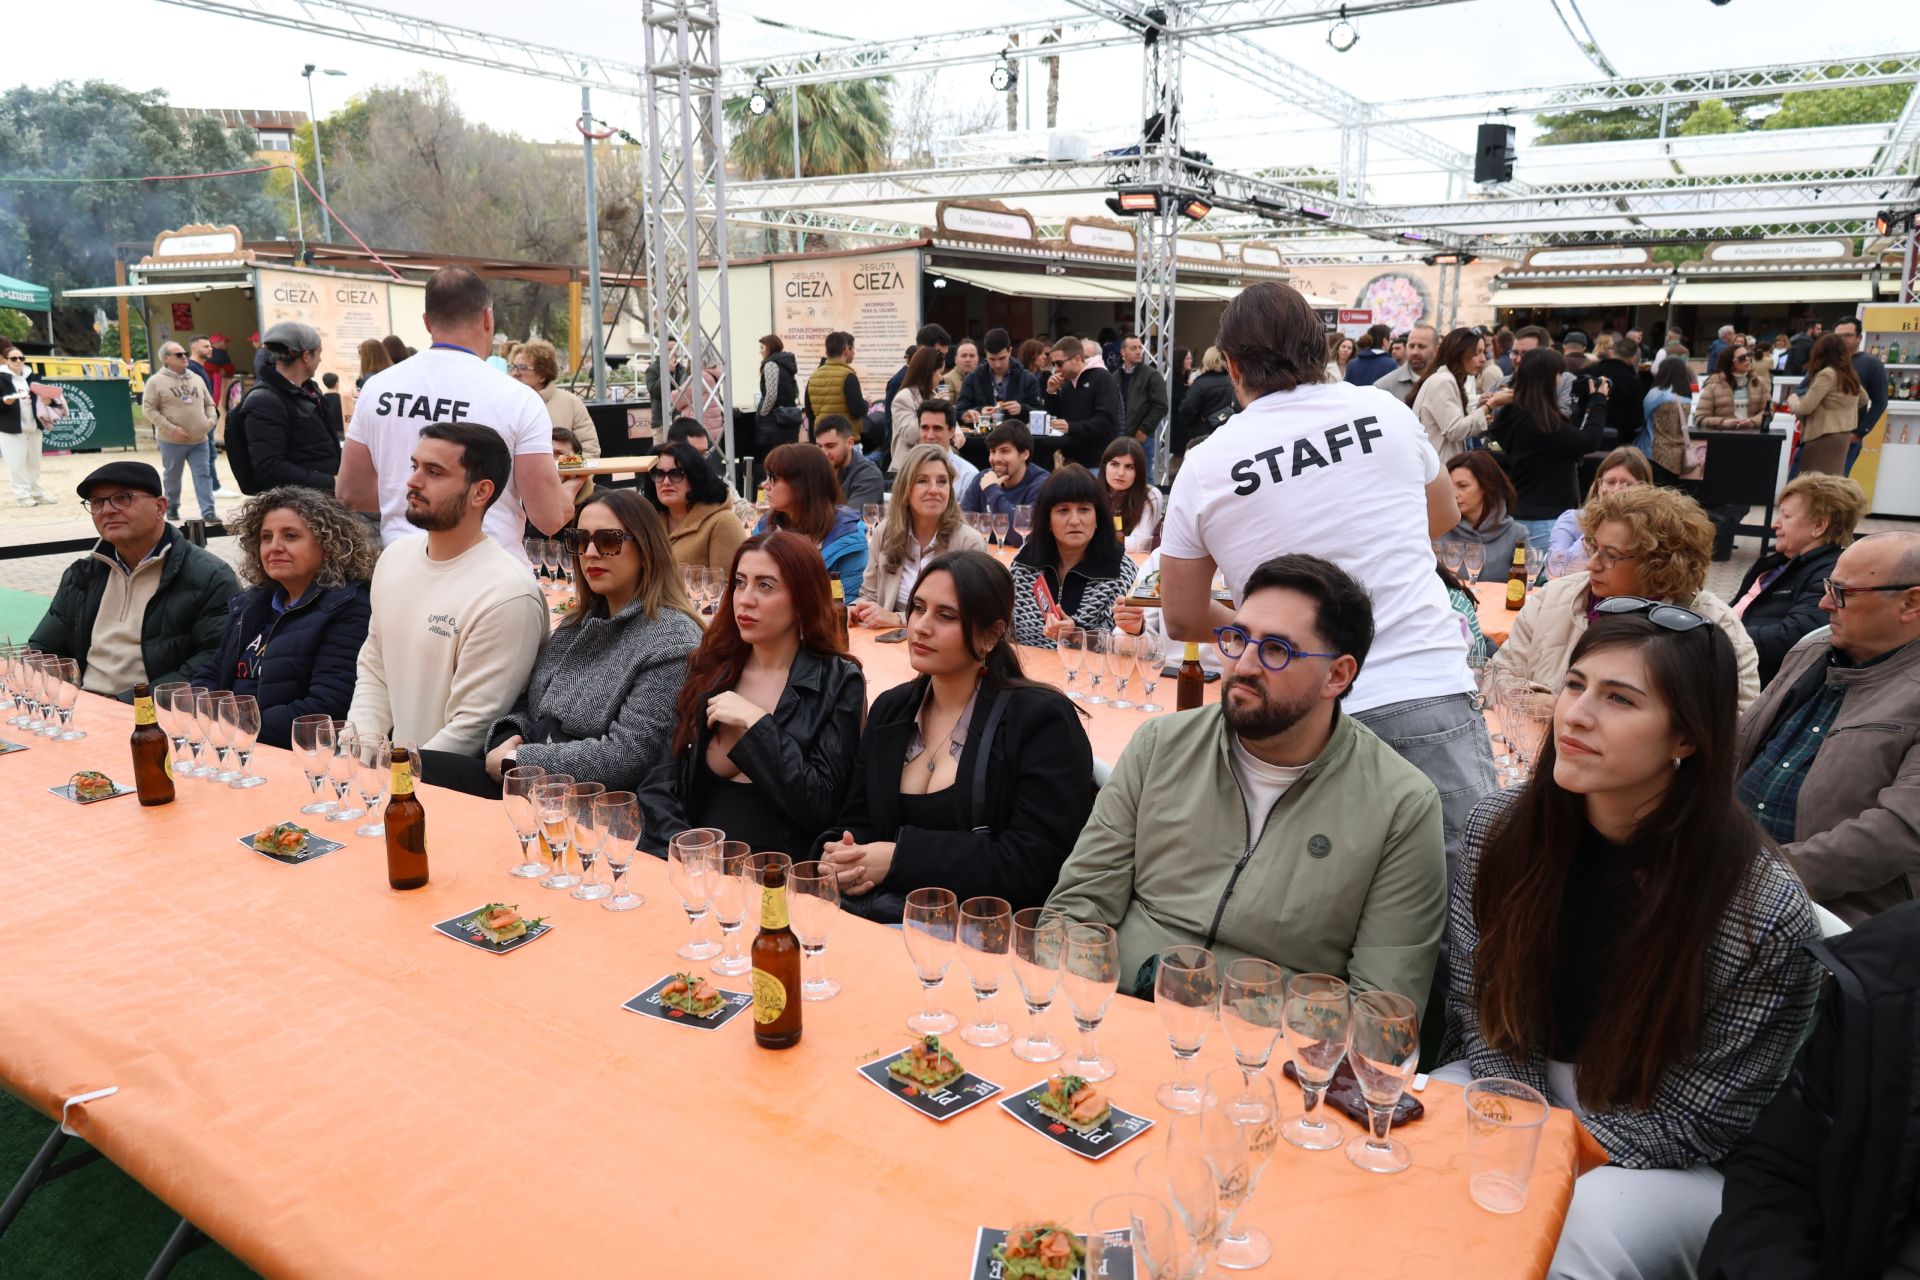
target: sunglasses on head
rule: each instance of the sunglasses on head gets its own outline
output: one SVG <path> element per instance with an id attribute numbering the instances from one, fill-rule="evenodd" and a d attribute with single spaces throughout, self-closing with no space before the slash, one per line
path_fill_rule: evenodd
<path id="1" fill-rule="evenodd" d="M 563 530 L 558 540 L 568 554 L 581 555 L 589 545 L 602 557 L 617 557 L 627 541 L 639 541 L 634 535 L 623 530 L 602 529 L 589 533 L 575 528 Z"/>
<path id="2" fill-rule="evenodd" d="M 1698 613 L 1682 607 L 1639 597 L 1621 596 L 1602 599 L 1595 604 L 1596 612 L 1607 615 L 1629 615 L 1644 612 L 1651 623 L 1669 631 L 1686 632 L 1709 624 L 1709 620 Z"/>

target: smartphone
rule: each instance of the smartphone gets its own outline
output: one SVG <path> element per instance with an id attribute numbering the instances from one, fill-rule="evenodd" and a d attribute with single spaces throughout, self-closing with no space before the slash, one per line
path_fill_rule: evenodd
<path id="1" fill-rule="evenodd" d="M 879 635 L 875 638 L 877 643 L 891 644 L 904 642 L 906 635 L 906 630 L 903 626 Z"/>

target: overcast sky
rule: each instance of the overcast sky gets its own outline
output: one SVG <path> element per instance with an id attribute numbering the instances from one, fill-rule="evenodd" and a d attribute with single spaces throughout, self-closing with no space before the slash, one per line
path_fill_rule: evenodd
<path id="1" fill-rule="evenodd" d="M 341 78 L 314 77 L 321 118 L 370 85 L 404 81 L 425 68 L 444 75 L 468 116 L 536 139 L 572 139 L 579 89 L 291 31 L 151 0 L 87 0 L 84 6 L 25 5 L 13 13 L 14 47 L 33 52 L 7 61 L 10 73 L 40 86 L 62 79 L 103 78 L 131 88 L 162 87 L 179 106 L 306 109 L 301 67 L 307 61 L 349 72 Z M 1256 37 L 1269 48 L 1368 102 L 1508 86 L 1602 79 L 1570 39 L 1548 0 L 1477 0 L 1361 20 L 1359 45 L 1344 55 L 1329 49 L 1321 26 L 1282 27 Z M 1874 53 L 1889 47 L 1885 22 L 1810 23 L 1805 0 L 1671 0 L 1667 3 L 1585 0 L 1584 10 L 1601 49 L 1626 76 Z M 728 62 L 782 49 L 820 46 L 820 38 L 780 31 L 752 20 L 759 14 L 865 40 L 984 24 L 986 13 L 1016 11 L 1024 18 L 1069 11 L 1055 0 L 1019 5 L 911 5 L 892 0 L 843 0 L 831 5 L 794 5 L 788 0 L 730 0 L 722 6 L 721 56 Z M 394 9 L 557 47 L 591 49 L 610 58 L 641 62 L 639 0 L 468 1 L 395 0 Z M 1192 141 L 1234 167 L 1332 162 L 1331 134 L 1247 127 L 1244 121 L 1270 110 L 1260 90 L 1189 63 L 1185 89 Z M 1070 54 L 1062 66 L 1061 128 L 1091 130 L 1137 121 L 1140 54 L 1132 48 Z M 941 72 L 938 83 L 943 100 L 959 106 L 997 101 L 984 65 Z M 642 122 L 636 100 L 607 95 L 595 104 L 604 117 L 639 134 Z M 1458 147 L 1471 148 L 1474 120 L 1435 125 L 1434 131 Z M 1044 101 L 1044 75 L 1037 66 L 1028 74 L 1037 118 Z M 1206 126 L 1209 116 L 1238 124 Z M 82 8 L 87 33 L 75 29 Z"/>

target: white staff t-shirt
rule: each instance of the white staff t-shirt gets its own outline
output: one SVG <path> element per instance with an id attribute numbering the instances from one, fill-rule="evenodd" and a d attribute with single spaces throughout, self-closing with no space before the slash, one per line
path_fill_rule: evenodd
<path id="1" fill-rule="evenodd" d="M 406 521 L 406 488 L 412 469 L 411 458 L 422 428 L 431 423 L 465 422 L 490 426 L 503 437 L 511 454 L 551 456 L 551 418 L 538 393 L 462 349 L 435 346 L 369 377 L 360 393 L 345 438 L 362 443 L 370 450 L 377 476 L 382 535 L 387 543 L 424 532 Z M 528 563 L 523 544 L 526 518 L 511 472 L 504 491 L 485 515 L 485 531 L 522 564 Z"/>
<path id="2" fill-rule="evenodd" d="M 1189 448 L 1172 489 L 1160 548 L 1168 558 L 1213 558 L 1237 602 L 1252 571 L 1267 560 L 1285 553 L 1313 554 L 1337 564 L 1362 584 L 1372 599 L 1376 636 L 1344 709 L 1359 712 L 1421 698 L 1471 691 L 1464 642 L 1436 568 L 1428 531 L 1425 486 L 1439 474 L 1440 462 L 1413 412 L 1388 392 L 1337 382 L 1309 385 L 1259 398 L 1200 444 Z"/>

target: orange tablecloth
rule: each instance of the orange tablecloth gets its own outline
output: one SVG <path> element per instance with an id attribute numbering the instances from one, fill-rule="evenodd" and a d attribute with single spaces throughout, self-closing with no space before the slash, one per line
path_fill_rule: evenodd
<path id="1" fill-rule="evenodd" d="M 1471 585 L 1477 604 L 1477 616 L 1482 635 L 1496 643 L 1505 643 L 1515 614 L 1505 608 L 1506 584 L 1503 580 L 1498 582 L 1479 582 Z"/>
<path id="2" fill-rule="evenodd" d="M 659 863 L 642 857 L 634 873 L 648 904 L 620 915 L 507 876 L 518 849 L 497 805 L 423 786 L 433 881 L 407 894 L 386 887 L 382 843 L 347 836 L 347 849 L 294 868 L 245 851 L 235 838 L 295 814 L 307 791 L 288 753 L 263 749 L 255 763 L 272 783 L 244 793 L 186 778 L 174 805 L 144 810 L 130 797 L 77 808 L 45 791 L 84 766 L 130 781 L 128 708 L 86 695 L 77 721 L 92 737 L 0 757 L 12 815 L 0 862 L 9 925 L 0 932 L 0 1081 L 50 1116 L 65 1097 L 114 1084 L 121 1092 L 74 1111 L 79 1132 L 163 1200 L 264 1275 L 345 1278 L 537 1272 L 548 1276 L 813 1277 L 888 1269 L 938 1277 L 964 1275 L 977 1227 L 1057 1214 L 1082 1223 L 1093 1200 L 1132 1185 L 1134 1160 L 1160 1133 L 1097 1165 L 1055 1148 L 988 1103 L 941 1125 L 882 1095 L 854 1067 L 905 1042 L 902 1022 L 920 996 L 897 931 L 843 918 L 827 954 L 844 994 L 805 1008 L 805 1039 L 786 1053 L 757 1050 L 745 1017 L 712 1034 L 643 1019 L 619 1006 L 673 968 L 688 926 Z M 1469 1201 L 1458 1090 L 1435 1082 L 1425 1093 L 1429 1118 L 1405 1131 L 1415 1166 L 1391 1178 L 1361 1173 L 1336 1152 L 1309 1154 L 1282 1144 L 1248 1213 L 1281 1247 L 1269 1274 L 1501 1277 L 1543 1274 L 1572 1188 L 1576 1141 L 1570 1114 L 1552 1115 L 1524 1214 L 1496 1217 Z M 1122 1107 L 1158 1117 L 1151 1093 L 1174 1064 L 1152 1008 L 1125 997 L 1114 1002 L 1102 1043 L 1121 1065 L 1111 1093 Z M 429 926 L 494 899 L 550 915 L 556 928 L 520 952 L 494 957 L 435 934 Z M 1006 1052 L 962 1049 L 966 1065 L 1014 1092 L 1046 1074 Z M 956 964 L 941 999 L 964 1016 L 972 1001 Z M 1209 1068 L 1231 1061 L 1218 1034 L 1201 1055 Z M 1023 1017 L 1011 982 L 999 998 L 1003 1017 Z"/>

